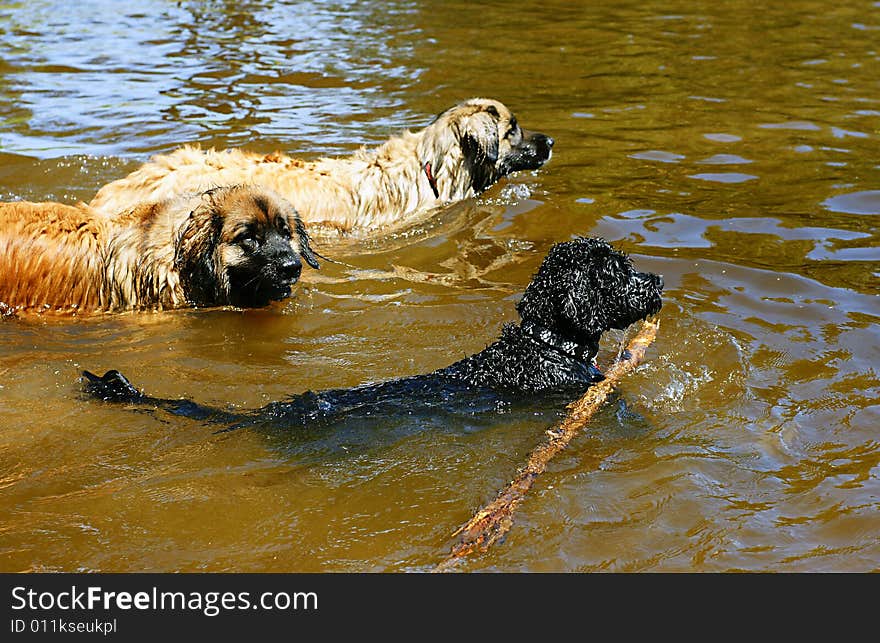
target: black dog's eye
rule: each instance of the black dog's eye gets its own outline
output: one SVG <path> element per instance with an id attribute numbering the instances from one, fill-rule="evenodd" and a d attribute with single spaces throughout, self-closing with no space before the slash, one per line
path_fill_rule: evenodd
<path id="1" fill-rule="evenodd" d="M 289 225 L 285 219 L 279 219 L 277 225 L 279 232 L 284 236 L 290 239 L 291 235 L 291 229 Z"/>

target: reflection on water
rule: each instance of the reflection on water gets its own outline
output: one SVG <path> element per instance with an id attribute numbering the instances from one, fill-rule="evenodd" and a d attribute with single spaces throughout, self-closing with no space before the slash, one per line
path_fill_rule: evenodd
<path id="1" fill-rule="evenodd" d="M 867 215 L 876 214 L 880 214 L 880 190 L 868 190 L 856 192 L 841 194 L 825 200 L 822 205 L 831 211 L 852 214 L 863 214 Z"/>
<path id="2" fill-rule="evenodd" d="M 382 84 L 397 90 L 419 74 L 417 67 L 411 69 L 412 45 L 397 39 L 415 32 L 410 24 L 393 25 L 396 20 L 403 21 L 411 9 L 344 1 L 328 3 L 204 2 L 148 2 L 121 11 L 118 3 L 107 0 L 61 3 L 48 0 L 9 3 L 1 12 L 4 89 L 2 103 L 6 122 L 18 126 L 3 132 L 3 146 L 40 158 L 79 153 L 93 155 L 143 155 L 183 141 L 229 146 L 283 141 L 295 152 L 333 152 L 382 138 L 386 130 L 407 125 L 405 106 L 388 98 Z M 393 122 L 381 117 L 395 113 Z"/>
<path id="3" fill-rule="evenodd" d="M 299 392 L 355 385 L 434 370 L 487 345 L 512 318 L 519 294 L 551 245 L 577 234 L 603 235 L 633 255 L 637 267 L 663 274 L 667 287 L 660 334 L 645 363 L 536 485 L 503 546 L 466 564 L 468 570 L 591 571 L 691 570 L 864 571 L 880 567 L 880 458 L 878 253 L 880 98 L 877 93 L 879 7 L 869 2 L 801 0 L 756 9 L 752 3 L 623 2 L 590 6 L 553 0 L 528 9 L 502 2 L 154 2 L 127 8 L 102 0 L 71 3 L 31 0 L 0 6 L 0 198 L 84 200 L 155 153 L 189 142 L 314 156 L 343 154 L 428 122 L 436 112 L 469 96 L 490 95 L 506 102 L 526 125 L 555 137 L 554 158 L 546 167 L 505 180 L 483 195 L 374 240 L 315 240 L 321 252 L 338 261 L 306 275 L 292 299 L 258 311 L 185 311 L 62 322 L 3 320 L 0 331 L 0 570 L 325 570 L 428 570 L 445 554 L 451 532 L 510 478 L 562 409 L 562 404 L 467 415 L 414 413 L 350 423 L 302 442 L 268 429 L 217 434 L 198 422 L 88 402 L 78 395 L 78 370 L 120 368 L 153 395 L 193 398 L 238 412 Z M 608 336 L 600 359 L 613 359 L 620 336 Z"/>

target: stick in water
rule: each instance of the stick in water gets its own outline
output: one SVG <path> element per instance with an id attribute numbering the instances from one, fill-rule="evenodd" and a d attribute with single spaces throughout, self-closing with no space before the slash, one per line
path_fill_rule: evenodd
<path id="1" fill-rule="evenodd" d="M 581 398 L 567 407 L 568 414 L 559 425 L 547 431 L 548 439 L 532 451 L 525 466 L 519 470 L 518 474 L 496 497 L 493 501 L 481 509 L 464 525 L 452 535 L 458 538 L 448 557 L 435 568 L 435 572 L 449 570 L 465 557 L 476 551 L 484 552 L 505 535 L 512 525 L 514 513 L 537 477 L 545 470 L 548 463 L 555 455 L 562 451 L 587 423 L 604 402 L 621 378 L 636 368 L 644 358 L 646 350 L 655 339 L 659 326 L 659 318 L 644 320 L 640 329 L 627 346 L 627 353 L 604 373 L 605 379 L 589 388 Z"/>

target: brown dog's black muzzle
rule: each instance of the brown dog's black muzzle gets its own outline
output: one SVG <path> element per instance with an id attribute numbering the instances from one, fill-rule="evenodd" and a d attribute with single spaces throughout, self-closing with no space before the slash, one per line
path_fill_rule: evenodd
<path id="1" fill-rule="evenodd" d="M 295 282 L 300 276 L 302 269 L 302 263 L 295 255 L 291 254 L 290 258 L 286 258 L 278 264 L 278 274 L 282 281 L 287 281 L 291 283 Z"/>
<path id="2" fill-rule="evenodd" d="M 267 237 L 265 245 L 261 250 L 262 259 L 266 264 L 266 272 L 282 286 L 290 285 L 298 279 L 302 270 L 302 264 L 299 257 L 292 248 L 288 239 L 274 232 Z"/>
<path id="3" fill-rule="evenodd" d="M 530 135 L 531 143 L 534 145 L 537 155 L 545 159 L 545 162 L 551 156 L 554 139 L 542 133 L 535 132 Z"/>
<path id="4" fill-rule="evenodd" d="M 554 143 L 554 139 L 542 133 L 522 130 L 523 140 L 511 152 L 502 165 L 502 172 L 506 174 L 514 171 L 523 170 L 538 169 L 550 159 Z"/>

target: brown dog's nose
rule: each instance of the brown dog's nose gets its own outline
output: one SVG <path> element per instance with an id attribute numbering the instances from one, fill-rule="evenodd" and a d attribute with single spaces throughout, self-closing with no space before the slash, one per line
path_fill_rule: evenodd
<path id="1" fill-rule="evenodd" d="M 298 258 L 294 257 L 286 259 L 278 265 L 279 276 L 286 280 L 295 281 L 300 277 L 302 269 L 302 265 Z"/>
<path id="2" fill-rule="evenodd" d="M 554 143 L 554 139 L 544 134 L 539 133 L 535 133 L 532 139 L 536 150 L 538 154 L 545 157 L 549 157 Z"/>

